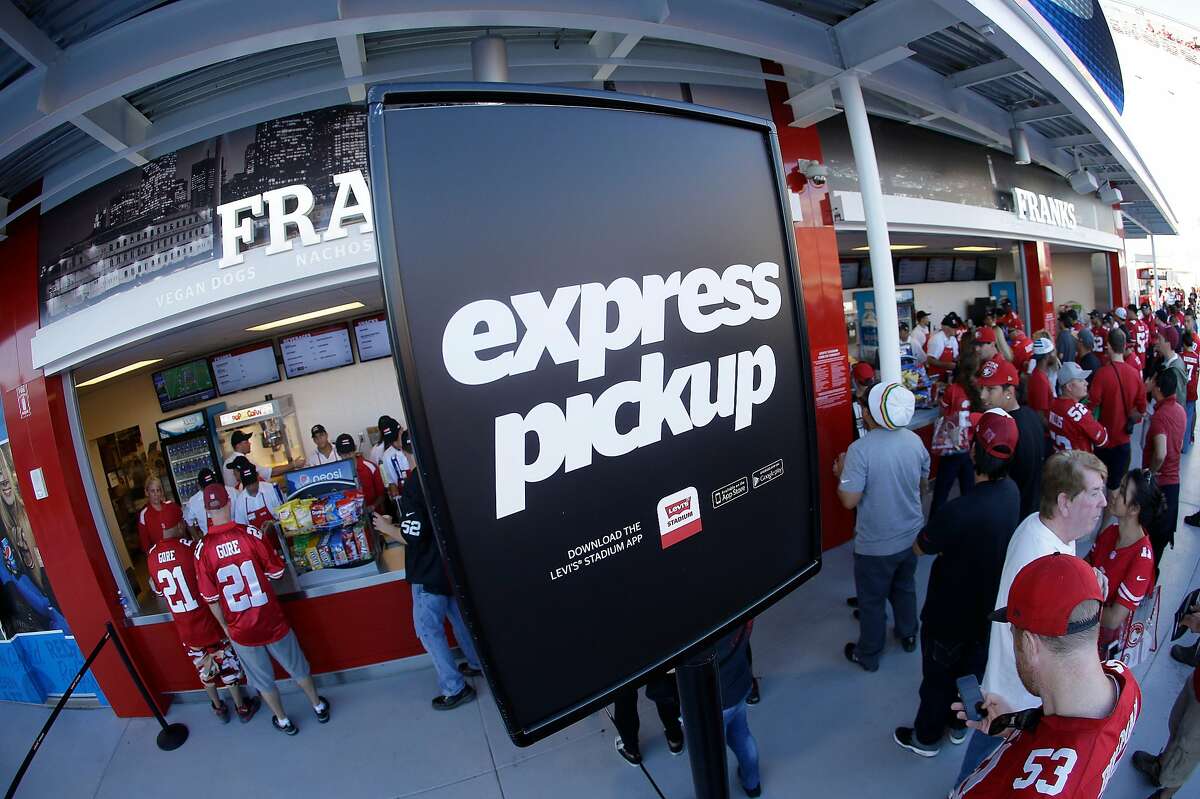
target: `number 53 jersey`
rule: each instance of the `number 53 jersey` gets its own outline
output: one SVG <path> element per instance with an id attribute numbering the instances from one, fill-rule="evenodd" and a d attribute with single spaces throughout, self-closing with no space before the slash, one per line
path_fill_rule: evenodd
<path id="1" fill-rule="evenodd" d="M 158 541 L 149 551 L 147 556 L 150 584 L 153 591 L 165 600 L 174 620 L 177 634 L 186 646 L 200 648 L 223 641 L 224 633 L 207 604 L 201 601 L 196 572 L 195 544 L 187 539 L 169 538 Z"/>
<path id="2" fill-rule="evenodd" d="M 244 526 L 232 522 L 221 526 L 212 526 L 196 551 L 197 574 L 200 593 L 206 602 L 220 602 L 232 642 L 245 646 L 260 646 L 276 642 L 285 636 L 290 629 L 279 602 L 268 581 L 283 576 L 285 566 L 277 554 L 260 539 L 249 534 Z"/>
<path id="3" fill-rule="evenodd" d="M 1002 797 L 1034 797 L 1054 796 L 1060 799 L 1097 799 L 1101 797 L 1123 754 L 1141 709 L 1141 691 L 1131 672 L 1120 662 L 1110 661 L 1102 664 L 1106 674 L 1119 690 L 1117 702 L 1108 717 L 1097 719 L 1073 718 L 1049 715 L 1041 717 L 1034 729 L 1016 732 L 988 758 L 951 795 L 951 799 L 990 799 Z"/>

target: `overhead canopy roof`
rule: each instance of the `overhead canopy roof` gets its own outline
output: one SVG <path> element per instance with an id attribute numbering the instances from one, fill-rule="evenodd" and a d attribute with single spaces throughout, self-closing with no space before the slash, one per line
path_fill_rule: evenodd
<path id="1" fill-rule="evenodd" d="M 531 83 L 683 83 L 760 88 L 764 80 L 786 80 L 798 125 L 840 112 L 835 77 L 848 69 L 860 73 L 869 111 L 1007 151 L 1013 125 L 1025 127 L 1035 162 L 1065 175 L 1076 167 L 1073 159 L 1123 191 L 1129 235 L 1174 233 L 1175 217 L 1120 122 L 1111 72 L 1098 72 L 1095 53 L 1081 47 L 1070 25 L 1104 22 L 1096 0 L 1074 0 L 1093 11 L 1063 23 L 1054 0 L 548 0 L 391 3 L 383 0 L 107 0 L 0 0 L 0 196 L 9 197 L 43 177 L 42 195 L 9 211 L 3 223 L 43 201 L 52 204 L 125 168 L 218 132 L 318 106 L 362 99 L 364 84 L 381 80 L 470 80 L 469 41 L 489 30 L 508 39 L 511 79 Z M 762 59 L 783 64 L 784 76 L 763 73 Z"/>

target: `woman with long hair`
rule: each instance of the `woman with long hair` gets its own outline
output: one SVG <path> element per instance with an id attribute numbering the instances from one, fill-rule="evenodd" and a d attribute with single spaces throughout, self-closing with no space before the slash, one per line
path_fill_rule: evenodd
<path id="1" fill-rule="evenodd" d="M 6 446 L 0 446 L 0 625 L 8 635 L 60 629 L 70 635 L 70 628 L 55 606 L 53 595 L 36 552 L 31 529 L 18 488 L 10 452 Z"/>
<path id="2" fill-rule="evenodd" d="M 931 516 L 947 499 L 954 482 L 958 481 L 961 495 L 968 493 L 975 484 L 974 468 L 970 454 L 971 428 L 971 412 L 981 409 L 981 400 L 974 379 L 981 362 L 974 346 L 964 346 L 956 363 L 952 381 L 942 393 L 940 403 L 942 414 L 938 421 L 933 440 L 934 448 L 940 455 L 930 512 Z"/>

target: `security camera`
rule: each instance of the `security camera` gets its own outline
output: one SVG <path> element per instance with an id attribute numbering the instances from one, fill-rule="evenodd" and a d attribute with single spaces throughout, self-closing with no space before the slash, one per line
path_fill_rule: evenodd
<path id="1" fill-rule="evenodd" d="M 803 170 L 806 177 L 817 187 L 821 187 L 826 184 L 828 176 L 828 167 L 814 160 L 809 162 Z"/>

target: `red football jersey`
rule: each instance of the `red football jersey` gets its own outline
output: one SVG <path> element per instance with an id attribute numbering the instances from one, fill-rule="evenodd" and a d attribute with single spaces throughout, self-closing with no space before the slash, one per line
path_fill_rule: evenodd
<path id="1" fill-rule="evenodd" d="M 1180 354 L 1183 361 L 1188 379 L 1187 394 L 1188 401 L 1196 401 L 1198 397 L 1198 384 L 1200 384 L 1200 348 L 1195 345 L 1189 349 L 1184 349 Z"/>
<path id="2" fill-rule="evenodd" d="M 1108 434 L 1104 427 L 1093 417 L 1086 406 L 1068 397 L 1058 397 L 1051 402 L 1048 417 L 1049 429 L 1055 451 L 1074 449 L 1090 452 L 1096 447 L 1104 447 L 1108 442 Z"/>
<path id="3" fill-rule="evenodd" d="M 258 646 L 276 642 L 285 636 L 290 628 L 268 579 L 279 579 L 286 569 L 277 553 L 260 539 L 249 534 L 244 526 L 232 523 L 211 527 L 196 552 L 197 572 L 201 596 L 208 602 L 219 601 L 233 642 L 247 646 Z"/>
<path id="4" fill-rule="evenodd" d="M 999 317 L 997 323 L 1009 329 L 1023 330 L 1023 323 L 1019 316 L 1015 313 L 1011 311 Z"/>
<path id="5" fill-rule="evenodd" d="M 381 475 L 381 471 L 379 467 L 362 457 L 356 457 L 356 469 L 359 482 L 363 492 L 365 505 L 368 509 L 372 507 L 377 499 L 385 495 L 385 489 Z"/>
<path id="6" fill-rule="evenodd" d="M 1149 327 L 1143 320 L 1137 319 L 1128 323 L 1137 352 L 1144 357 L 1147 352 L 1149 344 Z"/>
<path id="7" fill-rule="evenodd" d="M 1087 559 L 1090 564 L 1104 572 L 1108 580 L 1108 592 L 1104 604 L 1118 603 L 1131 611 L 1135 610 L 1154 584 L 1154 561 L 1151 540 L 1147 534 L 1129 546 L 1118 548 L 1119 526 L 1113 523 L 1099 534 Z"/>
<path id="8" fill-rule="evenodd" d="M 1054 396 L 1048 379 L 1043 371 L 1035 368 L 1028 378 L 1026 389 L 1027 405 L 1040 413 L 1048 412 Z"/>
<path id="9" fill-rule="evenodd" d="M 1034 799 L 1049 795 L 1063 799 L 1099 799 L 1117 768 L 1141 710 L 1141 691 L 1132 673 L 1118 660 L 1103 663 L 1104 671 L 1118 687 L 1119 695 L 1113 710 L 1105 719 L 1090 719 L 1043 716 L 1033 731 L 1016 732 L 979 766 L 951 795 L 951 799 L 996 799 L 1012 797 Z"/>
<path id="10" fill-rule="evenodd" d="M 183 522 L 182 512 L 179 506 L 170 500 L 165 500 L 160 510 L 156 510 L 148 502 L 138 514 L 138 532 L 142 550 L 148 553 L 151 547 L 163 540 L 163 531 Z"/>
<path id="11" fill-rule="evenodd" d="M 184 644 L 197 648 L 223 641 L 224 632 L 209 607 L 201 599 L 196 570 L 195 544 L 188 539 L 168 538 L 156 543 L 148 553 L 147 561 L 152 591 L 165 599 L 175 623 L 177 633 Z"/>

